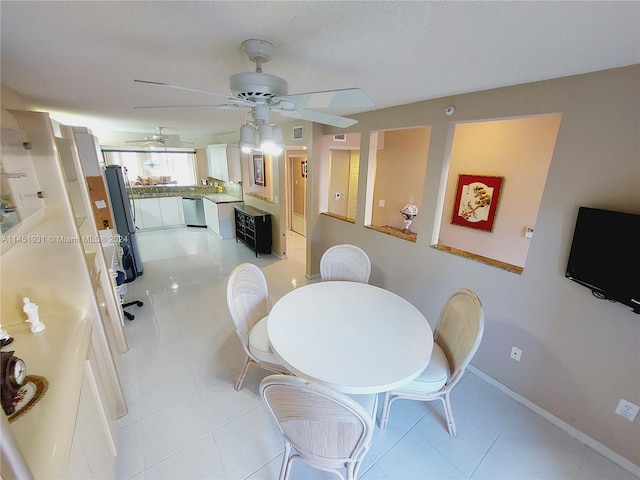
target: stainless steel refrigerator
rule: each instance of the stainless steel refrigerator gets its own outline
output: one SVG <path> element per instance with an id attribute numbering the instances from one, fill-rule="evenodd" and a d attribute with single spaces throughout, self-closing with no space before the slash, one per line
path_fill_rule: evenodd
<path id="1" fill-rule="evenodd" d="M 128 246 L 133 257 L 136 269 L 137 275 L 143 275 L 143 268 L 140 256 L 137 242 L 136 231 L 130 200 L 127 191 L 123 169 L 121 166 L 111 165 L 106 167 L 105 173 L 117 232 L 121 237 L 121 246 Z"/>

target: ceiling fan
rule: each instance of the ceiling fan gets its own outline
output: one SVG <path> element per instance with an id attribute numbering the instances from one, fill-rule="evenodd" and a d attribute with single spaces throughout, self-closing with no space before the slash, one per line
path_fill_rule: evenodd
<path id="1" fill-rule="evenodd" d="M 136 107 L 137 108 L 174 108 L 211 107 L 221 109 L 251 109 L 253 122 L 248 122 L 257 128 L 261 125 L 270 124 L 269 112 L 274 111 L 286 117 L 290 117 L 343 128 L 356 124 L 357 120 L 313 110 L 319 108 L 350 108 L 369 107 L 375 104 L 360 88 L 353 88 L 288 95 L 288 83 L 280 77 L 262 72 L 262 64 L 270 61 L 274 46 L 265 40 L 249 39 L 241 43 L 245 57 L 256 64 L 255 72 L 236 73 L 229 79 L 231 95 L 227 95 L 201 90 L 158 82 L 142 80 L 133 80 L 139 83 L 207 94 L 225 98 L 228 102 L 216 105 L 180 105 Z"/>
<path id="2" fill-rule="evenodd" d="M 148 136 L 147 135 L 144 139 L 128 141 L 124 143 L 134 143 L 138 144 L 142 146 L 152 145 L 165 146 L 163 147 L 172 146 L 194 145 L 190 142 L 185 142 L 181 141 L 177 135 L 164 135 L 162 132 L 165 127 L 156 127 L 159 133 Z"/>

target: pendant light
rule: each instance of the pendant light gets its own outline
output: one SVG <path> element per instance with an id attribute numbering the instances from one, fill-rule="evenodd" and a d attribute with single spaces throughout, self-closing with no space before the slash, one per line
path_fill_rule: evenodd
<path id="1" fill-rule="evenodd" d="M 252 109 L 253 121 L 246 120 L 240 131 L 240 138 L 238 144 L 239 148 L 245 153 L 249 153 L 253 150 L 260 151 L 272 155 L 279 155 L 284 148 L 283 133 L 281 128 L 269 122 L 269 109 L 265 106 L 257 105 Z"/>
<path id="2" fill-rule="evenodd" d="M 238 145 L 243 153 L 250 153 L 255 147 L 255 130 L 253 126 L 247 123 L 245 123 L 240 130 L 240 140 Z"/>

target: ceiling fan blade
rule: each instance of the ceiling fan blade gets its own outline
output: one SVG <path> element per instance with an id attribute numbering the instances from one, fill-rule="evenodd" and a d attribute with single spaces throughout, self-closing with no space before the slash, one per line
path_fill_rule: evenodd
<path id="1" fill-rule="evenodd" d="M 288 117 L 300 119 L 341 128 L 347 128 L 359 122 L 353 119 L 311 110 L 299 110 L 281 109 L 273 108 L 272 110 L 286 117 Z"/>
<path id="2" fill-rule="evenodd" d="M 124 143 L 133 144 L 137 144 L 141 146 L 153 145 L 154 144 L 158 143 L 158 142 L 151 140 L 137 140 L 135 141 L 127 141 Z"/>
<path id="3" fill-rule="evenodd" d="M 159 82 L 134 79 L 134 82 L 140 83 L 148 85 L 157 86 L 199 93 L 216 96 L 223 97 L 230 101 L 247 106 L 253 106 L 255 103 L 241 98 L 212 92 L 204 90 L 197 89 L 175 85 Z"/>
<path id="4" fill-rule="evenodd" d="M 362 90 L 358 88 L 345 89 L 306 93 L 275 97 L 273 100 L 274 103 L 284 100 L 293 103 L 295 108 L 299 109 L 312 108 L 338 108 L 369 107 L 374 106 L 374 103 L 368 95 Z"/>
<path id="5" fill-rule="evenodd" d="M 192 105 L 178 105 L 156 106 L 142 106 L 134 107 L 134 109 L 167 109 L 190 108 L 205 108 L 228 109 L 244 109 L 249 108 L 253 105 L 253 101 L 250 105 L 240 104 L 220 104 L 212 105 L 208 104 Z"/>

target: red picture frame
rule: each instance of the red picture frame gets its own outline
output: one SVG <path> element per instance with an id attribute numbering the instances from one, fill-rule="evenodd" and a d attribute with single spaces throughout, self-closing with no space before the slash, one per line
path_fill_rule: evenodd
<path id="1" fill-rule="evenodd" d="M 492 232 L 498 203 L 503 183 L 505 177 L 459 174 L 458 182 L 451 223 L 457 225 Z"/>

